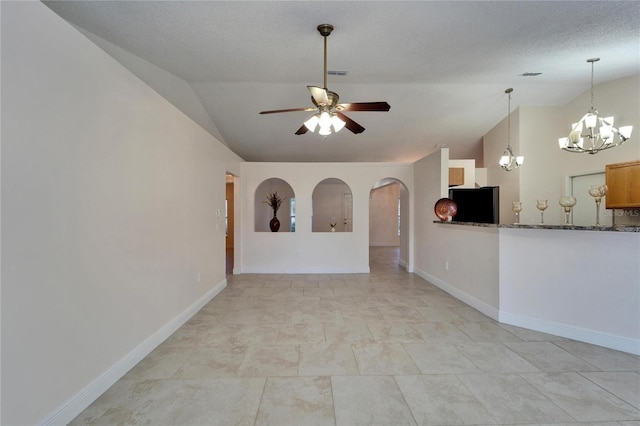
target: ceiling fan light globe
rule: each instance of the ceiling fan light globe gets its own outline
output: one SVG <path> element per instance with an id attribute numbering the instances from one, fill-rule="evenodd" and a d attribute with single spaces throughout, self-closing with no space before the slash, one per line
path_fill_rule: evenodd
<path id="1" fill-rule="evenodd" d="M 320 114 L 320 115 L 318 124 L 322 127 L 327 127 L 331 126 L 331 117 L 328 112 L 324 111 Z"/>
<path id="2" fill-rule="evenodd" d="M 327 136 L 331 134 L 331 127 L 329 126 L 320 126 L 320 129 L 318 133 L 323 136 Z"/>
<path id="3" fill-rule="evenodd" d="M 335 132 L 339 132 L 345 125 L 346 123 L 336 115 L 335 115 L 331 117 L 331 121 Z"/>
<path id="4" fill-rule="evenodd" d="M 319 120 L 320 119 L 316 116 L 318 115 L 314 115 L 311 117 L 306 121 L 304 123 L 305 126 L 309 131 L 314 132 L 318 124 Z"/>

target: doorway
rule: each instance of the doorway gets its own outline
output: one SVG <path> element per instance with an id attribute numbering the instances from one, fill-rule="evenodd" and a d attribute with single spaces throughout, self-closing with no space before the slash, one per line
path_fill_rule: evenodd
<path id="1" fill-rule="evenodd" d="M 394 178 L 386 178 L 377 182 L 370 191 L 369 204 L 369 240 L 370 260 L 372 254 L 379 251 L 383 247 L 388 249 L 383 251 L 396 253 L 392 257 L 398 265 L 409 270 L 409 240 L 410 236 L 409 221 L 409 193 L 405 185 L 400 181 Z"/>
<path id="2" fill-rule="evenodd" d="M 597 171 L 567 176 L 568 188 L 565 188 L 565 193 L 576 197 L 577 201 L 576 205 L 572 209 L 572 224 L 582 226 L 593 226 L 596 222 L 596 206 L 595 199 L 589 195 L 588 188 L 593 185 L 601 185 L 605 184 L 605 175 L 604 171 Z M 599 213 L 600 223 L 603 226 L 612 226 L 613 218 L 611 212 L 605 209 L 606 201 L 606 195 L 602 200 Z"/>
<path id="3" fill-rule="evenodd" d="M 227 173 L 225 176 L 225 183 L 226 187 L 225 194 L 225 253 L 226 275 L 232 275 L 234 266 L 235 231 L 235 204 L 234 200 L 235 196 L 235 177 L 231 174 Z"/>

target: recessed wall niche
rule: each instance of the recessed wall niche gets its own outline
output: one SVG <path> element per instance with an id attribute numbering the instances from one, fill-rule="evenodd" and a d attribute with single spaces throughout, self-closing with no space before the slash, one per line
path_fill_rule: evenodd
<path id="1" fill-rule="evenodd" d="M 273 209 L 267 202 L 267 195 L 275 193 L 282 199 L 281 205 L 277 212 L 277 217 L 280 222 L 280 226 L 278 232 L 295 232 L 295 194 L 292 188 L 286 181 L 279 178 L 271 178 L 262 182 L 256 189 L 254 199 L 254 218 L 255 224 L 254 228 L 256 232 L 272 232 L 269 224 L 274 215 Z"/>
<path id="2" fill-rule="evenodd" d="M 334 178 L 328 178 L 318 183 L 314 189 L 312 196 L 312 232 L 352 232 L 353 228 L 353 212 L 352 193 L 350 188 L 345 182 L 340 179 Z"/>

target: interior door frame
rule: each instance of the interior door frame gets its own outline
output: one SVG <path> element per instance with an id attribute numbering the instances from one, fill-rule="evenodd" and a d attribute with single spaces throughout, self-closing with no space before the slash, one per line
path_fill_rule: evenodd
<path id="1" fill-rule="evenodd" d="M 606 173 L 604 168 L 602 169 L 592 170 L 588 171 L 578 172 L 565 174 L 564 183 L 564 194 L 566 195 L 573 194 L 573 178 L 578 177 L 591 175 L 602 174 Z"/>

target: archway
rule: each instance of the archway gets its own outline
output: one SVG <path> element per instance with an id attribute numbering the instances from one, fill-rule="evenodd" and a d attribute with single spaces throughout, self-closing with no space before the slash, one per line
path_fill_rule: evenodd
<path id="1" fill-rule="evenodd" d="M 384 178 L 375 183 L 371 189 L 369 199 L 369 235 L 370 257 L 373 252 L 389 253 L 384 256 L 393 256 L 388 260 L 395 262 L 402 267 L 408 269 L 409 263 L 410 218 L 409 211 L 409 191 L 403 182 L 395 178 Z"/>

